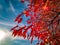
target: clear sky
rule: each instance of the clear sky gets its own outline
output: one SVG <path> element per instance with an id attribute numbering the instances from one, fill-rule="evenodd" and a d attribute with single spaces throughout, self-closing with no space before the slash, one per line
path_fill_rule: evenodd
<path id="1" fill-rule="evenodd" d="M 22 4 L 19 0 L 0 0 L 0 32 L 1 30 L 5 31 L 5 32 L 7 35 L 5 39 L 0 41 L 0 45 L 36 45 L 35 44 L 36 41 L 33 42 L 33 44 L 30 44 L 30 41 L 26 40 L 22 39 L 24 38 L 18 38 L 20 39 L 12 37 L 10 30 L 10 29 L 16 25 L 18 24 L 14 22 L 14 20 L 18 14 L 19 14 L 26 8 L 26 4 Z M 24 20 L 20 25 L 21 26 L 25 24 L 26 17 L 23 16 Z M 2 41 L 3 41 L 3 42 L 2 43 Z"/>

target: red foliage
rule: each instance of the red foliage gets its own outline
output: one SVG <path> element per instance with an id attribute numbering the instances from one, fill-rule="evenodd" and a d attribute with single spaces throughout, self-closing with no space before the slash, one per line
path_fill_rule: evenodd
<path id="1" fill-rule="evenodd" d="M 54 45 L 60 45 L 59 43 L 60 41 L 60 30 L 59 32 L 60 28 L 59 29 L 60 25 L 60 10 L 59 12 L 60 8 L 59 9 L 60 5 L 60 0 L 54 0 L 56 1 L 52 0 L 40 0 L 42 1 L 38 0 L 21 0 L 22 4 L 23 3 L 26 1 L 27 1 L 30 3 L 26 6 L 28 6 L 28 9 L 24 9 L 26 10 L 22 12 L 23 13 L 19 15 L 16 17 L 15 22 L 18 22 L 18 24 L 22 22 L 23 21 L 21 15 L 22 17 L 22 14 L 24 14 L 27 18 L 29 15 L 30 19 L 27 20 L 27 24 L 29 24 L 29 26 L 26 26 L 26 25 L 22 27 L 16 26 L 12 28 L 13 32 L 14 37 L 15 36 L 18 35 L 19 36 L 23 36 L 25 38 L 30 39 L 31 37 L 31 44 L 32 42 L 34 38 L 34 37 L 38 37 L 38 41 L 40 41 L 40 39 L 44 41 L 42 41 L 37 43 L 37 45 L 40 45 L 38 44 L 43 45 L 47 45 L 45 44 Z M 30 34 L 28 34 L 26 33 L 30 30 L 31 31 Z M 17 29 L 15 28 L 20 27 Z M 58 37 L 58 38 L 57 39 L 57 37 Z"/>

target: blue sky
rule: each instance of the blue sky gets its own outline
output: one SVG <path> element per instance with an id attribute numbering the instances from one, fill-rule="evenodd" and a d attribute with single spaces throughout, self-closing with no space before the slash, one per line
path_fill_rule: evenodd
<path id="1" fill-rule="evenodd" d="M 35 45 L 35 43 L 36 41 L 33 42 L 33 44 L 30 44 L 30 41 L 26 40 L 25 40 L 21 38 L 17 39 L 19 38 L 14 38 L 16 39 L 12 38 L 12 37 L 10 33 L 10 29 L 16 25 L 18 24 L 14 22 L 14 20 L 18 14 L 19 14 L 27 7 L 26 4 L 27 3 L 23 4 L 18 0 L 0 0 L 0 30 L 7 31 L 8 34 L 10 34 L 6 36 L 8 37 L 4 40 L 2 41 L 4 42 L 0 41 L 0 45 Z M 23 26 L 25 23 L 26 17 L 24 16 L 22 16 L 24 20 L 20 25 L 21 26 Z"/>

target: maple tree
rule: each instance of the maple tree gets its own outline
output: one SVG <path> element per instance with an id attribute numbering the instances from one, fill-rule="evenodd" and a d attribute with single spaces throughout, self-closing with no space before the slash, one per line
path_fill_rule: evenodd
<path id="1" fill-rule="evenodd" d="M 28 39 L 28 40 L 31 40 L 31 44 L 34 39 L 34 37 L 38 38 L 38 43 L 36 45 L 46 45 L 46 44 L 49 44 L 49 45 L 60 45 L 60 0 L 20 0 L 22 3 L 29 2 L 29 4 L 27 5 L 29 7 L 22 12 L 21 14 L 18 15 L 18 16 L 16 17 L 15 22 L 17 22 L 19 24 L 11 29 L 13 31 L 13 34 L 15 36 L 17 35 L 17 36 L 21 36 Z M 31 17 L 26 21 L 28 25 L 29 26 L 26 25 L 22 27 L 19 27 L 19 25 L 23 21 L 23 18 L 21 17 L 24 14 L 26 17 Z M 29 29 L 31 32 L 28 34 Z M 42 41 L 41 41 L 42 40 Z M 40 42 L 41 41 L 41 42 Z"/>

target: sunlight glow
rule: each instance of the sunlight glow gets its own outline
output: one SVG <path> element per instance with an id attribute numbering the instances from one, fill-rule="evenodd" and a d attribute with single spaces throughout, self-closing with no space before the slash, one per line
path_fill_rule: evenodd
<path id="1" fill-rule="evenodd" d="M 0 31 L 0 41 L 4 39 L 6 36 L 6 32 L 5 32 L 1 30 Z"/>

